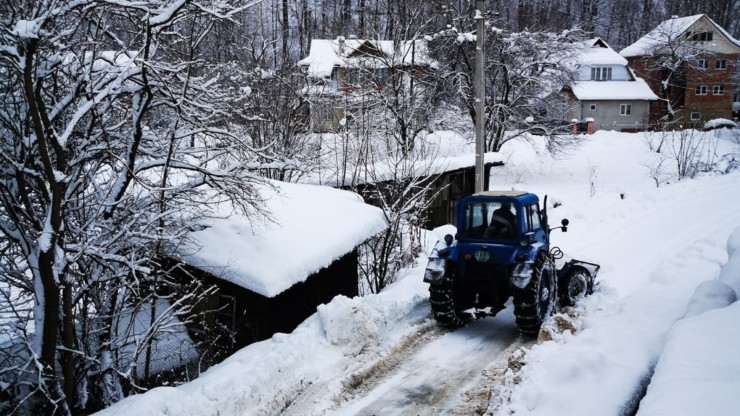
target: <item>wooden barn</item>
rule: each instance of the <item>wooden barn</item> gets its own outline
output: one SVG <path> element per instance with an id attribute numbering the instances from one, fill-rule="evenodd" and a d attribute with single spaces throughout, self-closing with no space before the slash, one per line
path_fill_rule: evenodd
<path id="1" fill-rule="evenodd" d="M 203 353 L 221 355 L 216 361 L 251 343 L 269 338 L 277 332 L 289 333 L 316 311 L 318 305 L 330 302 L 337 295 L 353 297 L 358 294 L 358 246 L 387 227 L 383 211 L 364 203 L 358 195 L 329 187 L 276 182 L 274 190 L 266 187 L 260 191 L 272 216 L 270 223 L 252 223 L 241 215 L 232 214 L 231 206 L 223 208 L 223 218 L 213 219 L 203 230 L 193 233 L 194 244 L 178 252 L 183 281 L 192 283 L 183 286 L 202 293 L 193 309 L 193 318 L 189 330 L 192 338 L 218 347 Z"/>

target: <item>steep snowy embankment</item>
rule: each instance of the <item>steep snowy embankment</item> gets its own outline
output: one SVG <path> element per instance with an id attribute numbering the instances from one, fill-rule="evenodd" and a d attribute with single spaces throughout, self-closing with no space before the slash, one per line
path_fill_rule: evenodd
<path id="1" fill-rule="evenodd" d="M 728 416 L 737 415 L 740 409 L 740 328 L 740 303 L 735 292 L 740 289 L 740 228 L 736 228 L 728 242 L 729 261 L 723 266 L 719 279 L 702 283 L 692 298 L 684 318 L 676 323 L 666 339 L 665 346 L 645 396 L 641 402 L 638 416 L 659 416 L 663 415 L 684 416 L 707 414 L 714 416 Z"/>

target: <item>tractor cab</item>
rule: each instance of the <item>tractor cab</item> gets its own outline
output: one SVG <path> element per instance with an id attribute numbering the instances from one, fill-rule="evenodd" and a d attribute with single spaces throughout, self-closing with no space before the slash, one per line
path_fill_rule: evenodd
<path id="1" fill-rule="evenodd" d="M 458 241 L 472 242 L 528 245 L 536 242 L 547 243 L 545 231 L 539 207 L 539 200 L 536 195 L 524 192 L 514 191 L 490 191 L 476 194 L 463 199 L 460 206 L 462 208 L 458 214 Z"/>

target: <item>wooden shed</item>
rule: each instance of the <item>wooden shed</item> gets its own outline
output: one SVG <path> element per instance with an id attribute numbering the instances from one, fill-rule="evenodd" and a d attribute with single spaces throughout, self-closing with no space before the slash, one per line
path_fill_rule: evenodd
<path id="1" fill-rule="evenodd" d="M 251 343 L 269 338 L 277 332 L 289 333 L 317 310 L 318 305 L 330 302 L 337 295 L 352 297 L 358 294 L 358 246 L 387 227 L 382 211 L 364 203 L 358 195 L 329 187 L 286 183 L 273 183 L 275 188 L 265 187 L 261 191 L 273 221 L 256 224 L 237 214 L 228 215 L 232 207 L 223 207 L 223 218 L 214 219 L 202 230 L 193 233 L 194 244 L 178 251 L 180 272 L 184 290 L 200 292 L 192 312 L 193 319 L 189 326 L 191 337 L 217 347 L 211 354 L 226 355 Z"/>

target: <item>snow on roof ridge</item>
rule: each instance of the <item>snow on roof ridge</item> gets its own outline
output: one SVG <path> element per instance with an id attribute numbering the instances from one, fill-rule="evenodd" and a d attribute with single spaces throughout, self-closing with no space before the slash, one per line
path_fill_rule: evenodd
<path id="1" fill-rule="evenodd" d="M 619 54 L 625 58 L 630 57 L 643 56 L 652 53 L 652 49 L 664 42 L 667 34 L 669 41 L 673 41 L 684 33 L 695 24 L 703 17 L 706 17 L 713 26 L 718 30 L 732 43 L 740 48 L 740 41 L 734 38 L 724 29 L 705 14 L 697 14 L 692 16 L 676 17 L 665 20 L 657 26 L 635 42 L 623 49 Z"/>
<path id="2" fill-rule="evenodd" d="M 366 39 L 350 39 L 340 36 L 335 39 L 312 39 L 308 56 L 297 63 L 298 66 L 306 68 L 309 75 L 318 78 L 325 78 L 331 75 L 334 67 L 347 67 L 355 60 L 363 59 L 360 57 L 352 57 L 353 53 L 365 45 L 371 45 L 383 54 L 386 58 L 392 58 L 395 64 L 408 65 L 412 63 L 411 47 L 415 45 L 414 65 L 435 65 L 435 61 L 429 56 L 427 41 L 423 39 L 414 39 L 399 41 L 401 47 L 400 56 L 396 56 L 396 41 L 392 40 Z"/>

